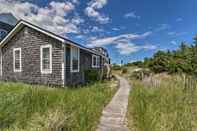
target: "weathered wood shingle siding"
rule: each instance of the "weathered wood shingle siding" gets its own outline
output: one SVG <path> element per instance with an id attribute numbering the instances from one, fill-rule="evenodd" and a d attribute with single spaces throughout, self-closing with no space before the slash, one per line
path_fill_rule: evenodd
<path id="1" fill-rule="evenodd" d="M 64 52 L 63 51 L 62 43 L 52 38 L 33 29 L 26 27 L 25 27 L 17 34 L 2 48 L 3 60 L 2 69 L 3 67 L 3 74 L 2 78 L 3 80 L 14 81 L 19 81 L 28 83 L 43 84 L 49 84 L 60 85 L 63 83 L 62 78 L 62 64 Z M 41 74 L 40 65 L 40 46 L 43 45 L 47 45 L 49 44 L 53 45 L 52 46 L 52 74 Z M 21 48 L 22 66 L 22 72 L 17 72 L 16 74 L 13 70 L 13 48 Z"/>

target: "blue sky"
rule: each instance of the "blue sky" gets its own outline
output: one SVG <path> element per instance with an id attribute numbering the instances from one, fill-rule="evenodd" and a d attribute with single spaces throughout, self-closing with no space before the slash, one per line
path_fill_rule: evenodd
<path id="1" fill-rule="evenodd" d="M 9 0 L 11 1 L 4 0 L 0 0 L 0 13 L 11 13 L 19 19 L 24 19 L 44 28 L 58 34 L 66 37 L 72 40 L 89 47 L 100 46 L 107 48 L 112 59 L 112 63 L 119 63 L 122 59 L 125 63 L 133 61 L 141 60 L 145 57 L 151 57 L 153 53 L 159 50 L 176 49 L 179 45 L 181 41 L 192 43 L 192 39 L 197 32 L 197 0 L 191 0 L 187 1 L 183 0 L 112 0 Z"/>

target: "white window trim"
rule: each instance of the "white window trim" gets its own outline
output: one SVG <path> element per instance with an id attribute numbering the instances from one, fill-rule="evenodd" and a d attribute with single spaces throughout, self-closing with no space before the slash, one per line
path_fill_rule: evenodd
<path id="1" fill-rule="evenodd" d="M 92 55 L 92 66 L 93 68 L 97 68 L 97 56 L 96 55 Z M 96 58 L 96 65 L 94 65 L 94 58 Z"/>
<path id="2" fill-rule="evenodd" d="M 71 51 L 70 54 L 71 52 L 70 57 L 71 59 L 70 60 L 71 72 L 79 72 L 80 70 L 80 48 L 76 47 L 71 47 Z M 78 69 L 74 70 L 73 69 L 73 62 L 72 58 L 74 58 L 72 56 L 73 48 L 76 48 L 78 52 Z"/>
<path id="3" fill-rule="evenodd" d="M 40 66 L 41 74 L 51 74 L 52 72 L 52 45 L 41 45 L 40 48 Z M 50 59 L 49 57 L 50 60 L 49 65 L 49 69 L 45 70 L 47 69 L 43 69 L 43 49 L 45 48 L 49 48 L 49 55 Z"/>
<path id="4" fill-rule="evenodd" d="M 0 64 L 1 71 L 0 75 L 2 76 L 2 70 L 3 72 L 2 67 L 2 49 L 0 47 L 0 56 L 1 66 Z"/>
<path id="5" fill-rule="evenodd" d="M 100 56 L 97 56 L 97 68 L 100 68 L 101 59 Z M 98 60 L 99 58 L 99 62 L 98 64 Z"/>
<path id="6" fill-rule="evenodd" d="M 100 59 L 100 56 L 94 55 L 92 55 L 92 68 L 99 68 L 100 66 L 100 62 L 98 65 L 98 59 Z M 96 65 L 94 65 L 94 56 L 96 59 Z"/>
<path id="7" fill-rule="evenodd" d="M 21 48 L 14 48 L 13 51 L 13 68 L 14 72 L 21 72 L 22 70 L 22 66 L 21 53 Z M 15 69 L 15 52 L 18 51 L 19 51 L 19 58 L 20 56 L 19 60 L 20 64 L 20 68 L 19 69 Z"/>

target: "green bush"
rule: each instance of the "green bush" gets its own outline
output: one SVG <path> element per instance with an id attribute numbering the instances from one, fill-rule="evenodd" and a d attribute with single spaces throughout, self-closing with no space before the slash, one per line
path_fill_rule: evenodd
<path id="1" fill-rule="evenodd" d="M 121 70 L 122 69 L 120 65 L 113 65 L 112 69 L 115 70 Z"/>
<path id="2" fill-rule="evenodd" d="M 123 68 L 122 70 L 122 74 L 126 74 L 128 72 L 127 68 Z"/>
<path id="3" fill-rule="evenodd" d="M 87 69 L 89 70 L 85 70 L 84 73 L 85 77 L 85 81 L 89 83 L 97 81 L 101 80 L 100 79 L 100 74 L 98 70 L 94 69 Z"/>

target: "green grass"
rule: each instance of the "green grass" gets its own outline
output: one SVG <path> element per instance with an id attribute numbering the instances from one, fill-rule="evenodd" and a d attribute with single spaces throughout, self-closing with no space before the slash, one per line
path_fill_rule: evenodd
<path id="1" fill-rule="evenodd" d="M 0 83 L 0 130 L 7 131 L 56 131 L 58 130 L 65 131 L 69 130 L 74 131 L 90 131 L 94 130 L 98 122 L 103 108 L 109 101 L 115 92 L 115 86 L 112 87 L 110 82 L 106 82 L 102 83 L 98 83 L 81 88 L 73 89 L 66 89 L 48 88 L 40 86 L 33 86 L 20 83 Z"/>
<path id="2" fill-rule="evenodd" d="M 128 123 L 131 130 L 142 131 L 192 131 L 197 130 L 197 92 L 197 88 L 190 88 L 191 83 L 186 85 L 185 79 L 183 79 L 178 76 L 174 76 L 169 79 L 160 81 L 162 82 L 156 87 L 146 84 L 141 81 L 132 81 L 133 87 L 134 87 L 130 93 L 128 113 Z"/>

